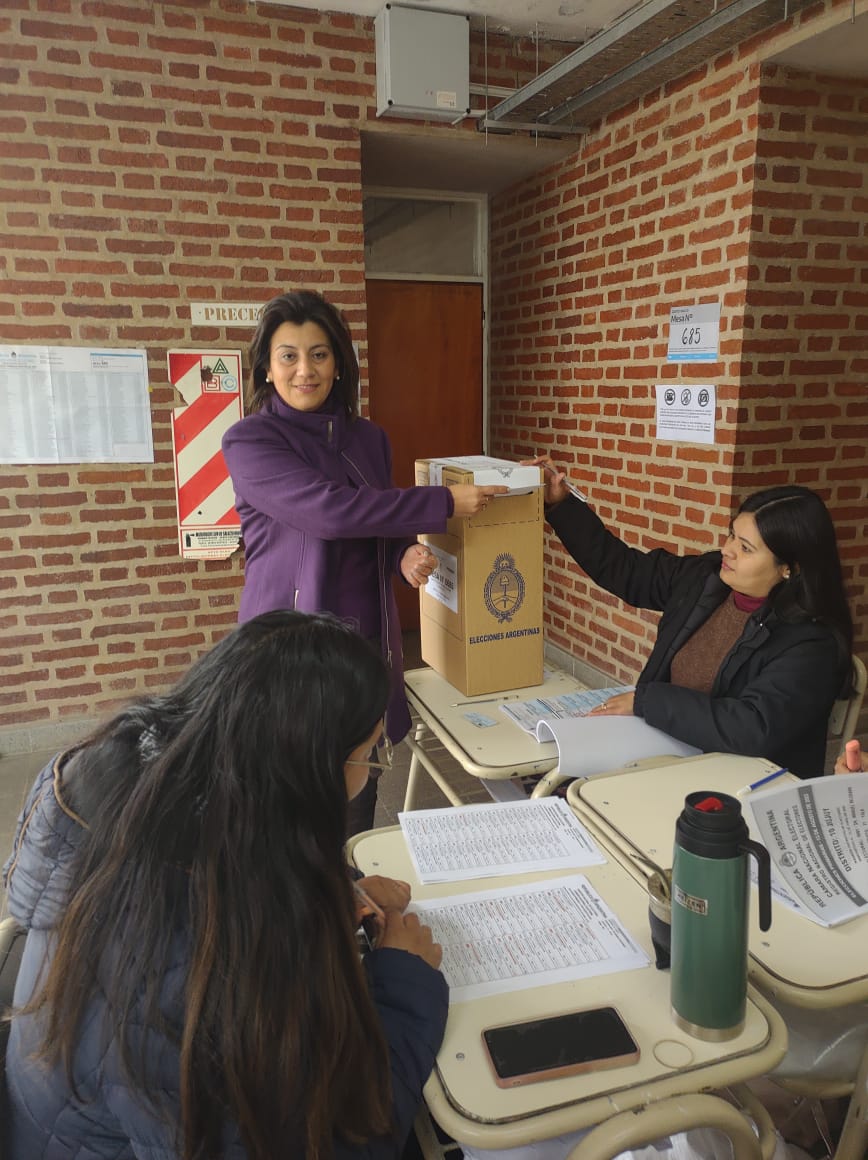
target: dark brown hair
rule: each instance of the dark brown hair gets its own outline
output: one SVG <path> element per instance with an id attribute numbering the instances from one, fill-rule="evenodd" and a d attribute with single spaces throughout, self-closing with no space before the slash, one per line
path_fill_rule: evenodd
<path id="1" fill-rule="evenodd" d="M 115 1044 L 133 1091 L 149 1101 L 175 1132 L 177 1152 L 185 1160 L 211 1160 L 224 1154 L 226 1125 L 237 1124 L 249 1160 L 304 1153 L 309 1160 L 331 1157 L 334 1137 L 356 1143 L 391 1133 L 390 1059 L 355 943 L 355 904 L 343 852 L 346 824 L 345 759 L 372 734 L 384 712 L 390 684 L 383 659 L 367 642 L 330 616 L 275 611 L 243 624 L 195 664 L 173 691 L 127 708 L 87 741 L 73 760 L 68 803 L 87 824 L 47 978 L 25 1011 L 42 1017 L 42 1059 L 64 1064 L 74 1093 L 73 1062 L 93 995 L 104 996 L 103 1045 Z M 155 1036 L 166 1036 L 179 1053 L 181 1114 L 162 1107 Z"/>
<path id="2" fill-rule="evenodd" d="M 245 395 L 247 413 L 257 413 L 275 393 L 273 385 L 265 380 L 270 360 L 271 342 L 274 333 L 281 324 L 288 322 L 298 326 L 310 321 L 320 326 L 328 337 L 336 365 L 336 378 L 331 392 L 340 402 L 351 421 L 358 416 L 359 398 L 359 367 L 348 327 L 338 310 L 318 293 L 306 290 L 298 290 L 274 298 L 264 306 L 249 351 L 250 372 Z"/>
<path id="3" fill-rule="evenodd" d="M 842 570 L 833 521 L 821 497 L 809 488 L 796 485 L 781 485 L 756 492 L 745 499 L 737 513 L 752 513 L 760 536 L 779 564 L 788 566 L 789 578 L 776 586 L 769 595 L 776 614 L 785 620 L 813 619 L 826 624 L 834 633 L 844 656 L 849 663 L 853 644 L 853 624 L 843 580 Z"/>

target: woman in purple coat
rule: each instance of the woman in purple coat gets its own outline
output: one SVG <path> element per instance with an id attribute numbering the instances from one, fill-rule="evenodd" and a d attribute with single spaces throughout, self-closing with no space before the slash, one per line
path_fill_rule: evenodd
<path id="1" fill-rule="evenodd" d="M 391 476 L 391 449 L 384 431 L 359 416 L 359 368 L 348 329 L 336 308 L 315 292 L 301 290 L 277 297 L 265 306 L 251 345 L 246 417 L 225 432 L 223 451 L 233 483 L 245 548 L 245 581 L 239 616 L 241 622 L 271 610 L 329 611 L 353 626 L 363 637 L 379 643 L 392 675 L 392 693 L 387 718 L 387 735 L 396 744 L 409 730 L 410 719 L 403 686 L 401 631 L 390 578 L 397 573 L 413 588 L 425 583 L 437 562 L 416 534 L 444 532 L 449 516 L 473 516 L 502 488 L 470 486 L 395 488 Z M 376 781 L 372 778 L 350 812 L 349 833 L 371 828 L 376 801 Z"/>

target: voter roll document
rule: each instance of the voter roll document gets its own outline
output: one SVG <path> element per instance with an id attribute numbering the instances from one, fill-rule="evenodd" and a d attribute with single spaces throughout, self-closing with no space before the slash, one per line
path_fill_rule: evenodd
<path id="1" fill-rule="evenodd" d="M 547 870 L 569 870 L 584 866 L 603 864 L 606 860 L 588 832 L 571 811 L 566 802 L 559 798 L 540 798 L 521 801 L 403 812 L 398 817 L 419 881 L 426 884 Z"/>
<path id="2" fill-rule="evenodd" d="M 492 995 L 649 966 L 648 957 L 585 877 L 577 875 L 522 885 L 412 903 L 409 909 L 431 928 L 434 940 L 443 947 L 441 969 L 450 987 L 450 1004 Z"/>
<path id="3" fill-rule="evenodd" d="M 773 893 L 778 900 L 820 925 L 834 926 L 868 913 L 868 774 L 858 773 L 790 782 L 752 795 L 744 803 L 752 835 L 768 847 L 773 871 Z"/>

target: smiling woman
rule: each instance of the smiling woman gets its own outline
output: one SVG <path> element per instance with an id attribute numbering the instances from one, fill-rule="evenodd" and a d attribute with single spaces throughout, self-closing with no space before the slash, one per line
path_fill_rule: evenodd
<path id="1" fill-rule="evenodd" d="M 599 715 L 636 715 L 676 738 L 703 750 L 766 757 L 804 778 L 823 773 L 827 724 L 834 700 L 848 694 L 851 677 L 852 626 L 832 521 L 819 495 L 798 485 L 770 488 L 748 496 L 734 518 L 721 551 L 681 557 L 660 549 L 645 553 L 627 546 L 608 530 L 590 508 L 569 493 L 562 471 L 546 473 L 546 511 L 548 520 L 576 561 L 599 586 L 634 606 L 662 612 L 656 640 L 634 692 L 618 696 L 596 710 Z"/>
<path id="2" fill-rule="evenodd" d="M 251 345 L 246 417 L 227 431 L 222 448 L 234 487 L 245 550 L 245 583 L 238 617 L 242 621 L 275 609 L 333 613 L 378 647 L 390 666 L 392 690 L 384 729 L 394 743 L 406 734 L 410 721 L 403 685 L 401 630 L 392 585 L 394 574 L 415 590 L 428 581 L 437 559 L 416 537 L 419 532 L 444 532 L 449 516 L 468 517 L 482 509 L 490 496 L 506 487 L 394 487 L 388 437 L 379 427 L 359 416 L 359 368 L 349 330 L 337 309 L 316 292 L 300 290 L 277 297 L 265 305 Z M 349 833 L 372 827 L 377 793 L 375 773 L 350 805 Z"/>

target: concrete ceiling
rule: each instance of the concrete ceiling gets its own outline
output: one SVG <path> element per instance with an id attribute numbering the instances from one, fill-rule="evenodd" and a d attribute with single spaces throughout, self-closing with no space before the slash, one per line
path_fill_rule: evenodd
<path id="1" fill-rule="evenodd" d="M 480 133 L 476 139 L 432 126 L 401 126 L 384 118 L 380 125 L 362 131 L 362 173 L 365 186 L 442 190 L 494 194 L 576 151 L 578 138 L 557 140 L 525 134 Z M 408 7 L 468 14 L 474 27 L 494 32 L 564 41 L 566 54 L 631 13 L 629 21 L 661 7 L 661 0 L 646 0 L 638 5 L 627 0 L 412 0 Z M 868 78 L 868 12 L 788 46 L 773 58 L 774 62 L 804 71 Z M 326 11 L 339 11 L 374 17 L 384 6 L 385 0 L 291 0 L 268 0 L 295 7 Z M 580 76 L 567 73 L 558 82 L 558 100 L 569 99 L 571 81 L 580 94 L 591 70 L 583 66 Z M 672 2 L 664 15 L 670 22 L 678 17 L 678 5 Z M 686 20 L 698 0 L 685 0 L 683 16 Z M 606 110 L 592 105 L 586 111 L 593 116 Z M 524 121 L 531 120 L 526 107 L 516 115 Z M 622 44 L 622 58 L 629 57 L 630 43 Z M 794 0 L 790 9 L 803 6 L 808 0 Z M 625 59 L 614 61 L 615 70 L 625 67 Z M 609 65 L 603 59 L 597 65 L 604 74 Z M 673 29 L 662 29 L 662 40 L 670 36 Z M 637 89 L 643 86 L 641 78 L 632 82 Z M 624 91 L 623 102 L 636 94 Z M 647 54 L 647 40 L 638 52 Z M 530 109 L 534 120 L 539 116 L 538 110 Z M 718 7 L 709 0 L 709 13 Z"/>
<path id="2" fill-rule="evenodd" d="M 472 26 L 482 28 L 486 22 L 489 32 L 507 32 L 514 36 L 536 35 L 544 39 L 564 40 L 579 43 L 601 28 L 607 26 L 624 13 L 639 5 L 633 0 L 456 0 L 413 0 L 400 6 L 470 15 Z M 374 17 L 385 5 L 386 0 L 275 0 L 296 7 L 324 11 L 339 11 Z"/>

